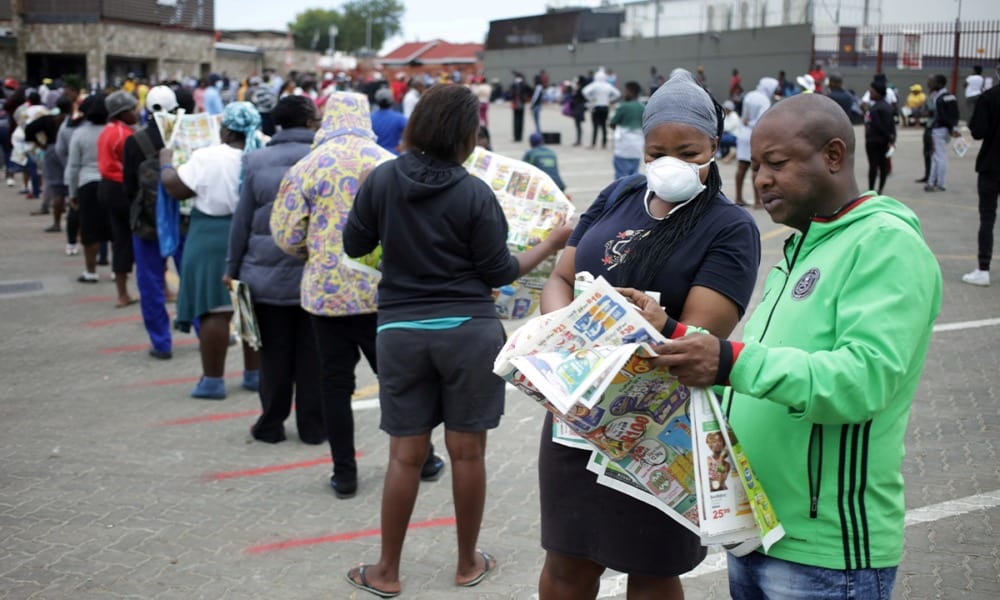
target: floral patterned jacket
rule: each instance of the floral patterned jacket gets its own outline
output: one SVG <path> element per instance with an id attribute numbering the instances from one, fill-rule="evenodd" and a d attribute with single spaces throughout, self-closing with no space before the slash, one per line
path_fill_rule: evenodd
<path id="1" fill-rule="evenodd" d="M 333 92 L 326 102 L 322 124 L 315 137 L 312 151 L 290 169 L 284 178 L 273 206 L 270 225 L 275 242 L 283 251 L 306 260 L 301 283 L 301 306 L 309 313 L 322 316 L 344 316 L 377 312 L 376 292 L 380 276 L 378 272 L 348 258 L 343 252 L 342 233 L 358 187 L 365 174 L 383 162 L 393 158 L 392 154 L 378 146 L 371 125 L 369 104 L 366 96 L 352 93 Z"/>

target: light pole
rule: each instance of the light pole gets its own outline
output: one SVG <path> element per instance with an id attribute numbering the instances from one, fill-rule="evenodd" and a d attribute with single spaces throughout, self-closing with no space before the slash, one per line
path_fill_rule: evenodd
<path id="1" fill-rule="evenodd" d="M 369 55 L 373 54 L 372 47 L 371 48 L 372 40 L 372 18 L 369 13 L 366 17 L 366 50 Z"/>
<path id="2" fill-rule="evenodd" d="M 335 24 L 331 24 L 328 30 L 329 42 L 328 47 L 327 54 L 331 56 L 335 54 L 335 41 L 336 37 L 339 32 L 338 28 Z"/>
<path id="3" fill-rule="evenodd" d="M 950 90 L 952 94 L 955 94 L 957 89 L 957 82 L 959 70 L 960 44 L 960 24 L 962 0 L 958 0 L 958 10 L 955 23 L 954 42 L 954 51 Z"/>

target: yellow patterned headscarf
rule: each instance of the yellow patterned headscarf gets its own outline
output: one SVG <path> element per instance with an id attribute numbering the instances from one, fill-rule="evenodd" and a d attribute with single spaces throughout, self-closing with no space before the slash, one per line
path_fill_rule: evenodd
<path id="1" fill-rule="evenodd" d="M 366 95 L 349 92 L 333 92 L 326 101 L 324 115 L 321 125 L 314 138 L 313 149 L 336 137 L 343 135 L 353 135 L 365 137 L 375 140 L 376 136 L 372 129 L 370 106 Z"/>

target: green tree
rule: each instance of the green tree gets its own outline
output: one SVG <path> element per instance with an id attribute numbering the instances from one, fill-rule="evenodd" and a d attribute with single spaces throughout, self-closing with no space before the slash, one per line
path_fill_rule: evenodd
<path id="1" fill-rule="evenodd" d="M 405 9 L 400 0 L 349 0 L 343 4 L 342 12 L 332 9 L 309 9 L 299 14 L 288 26 L 297 48 L 325 51 L 329 46 L 329 30 L 331 25 L 336 26 L 335 49 L 355 53 L 360 51 L 370 45 L 370 50 L 377 51 L 387 38 L 402 33 L 402 19 Z"/>
<path id="2" fill-rule="evenodd" d="M 340 35 L 344 36 L 344 48 L 354 52 L 367 48 L 371 52 L 378 51 L 388 37 L 402 33 L 402 19 L 405 9 L 400 0 L 349 0 L 343 4 L 343 15 Z"/>
<path id="3" fill-rule="evenodd" d="M 323 51 L 328 48 L 330 43 L 329 34 L 330 25 L 334 25 L 339 29 L 343 17 L 337 10 L 309 9 L 296 15 L 294 22 L 288 23 L 288 30 L 292 34 L 296 48 Z M 335 40 L 337 48 L 344 48 L 339 33 Z"/>

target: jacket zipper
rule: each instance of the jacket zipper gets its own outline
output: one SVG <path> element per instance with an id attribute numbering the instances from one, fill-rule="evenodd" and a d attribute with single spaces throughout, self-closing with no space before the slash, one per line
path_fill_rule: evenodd
<path id="1" fill-rule="evenodd" d="M 762 342 L 769 328 L 770 323 L 777 306 L 783 296 L 791 277 L 791 273 L 803 244 L 806 234 L 807 233 L 803 233 L 802 237 L 794 251 L 790 260 L 786 257 L 786 262 L 787 272 L 785 272 L 785 280 L 780 291 L 771 308 L 764 326 L 758 341 Z M 791 243 L 792 237 L 789 237 L 784 244 L 787 251 L 787 245 Z"/>
<path id="2" fill-rule="evenodd" d="M 813 519 L 817 518 L 820 487 L 820 479 L 822 467 L 822 427 L 815 423 L 812 427 L 808 448 L 807 465 L 810 495 L 809 517 Z M 786 255 L 786 277 L 778 296 L 773 304 L 758 341 L 763 342 L 777 305 L 784 296 L 787 285 L 791 278 L 792 271 L 807 234 L 808 229 L 802 236 L 789 261 Z M 791 241 L 791 237 L 786 240 L 785 250 Z M 814 454 L 816 466 L 814 476 Z M 814 447 L 819 449 L 814 452 Z M 730 406 L 732 400 L 730 395 Z"/>
<path id="3" fill-rule="evenodd" d="M 818 424 L 814 424 L 811 430 L 808 448 L 808 463 L 807 467 L 808 473 L 810 497 L 809 517 L 812 519 L 817 519 L 823 455 L 823 432 L 822 427 Z"/>

